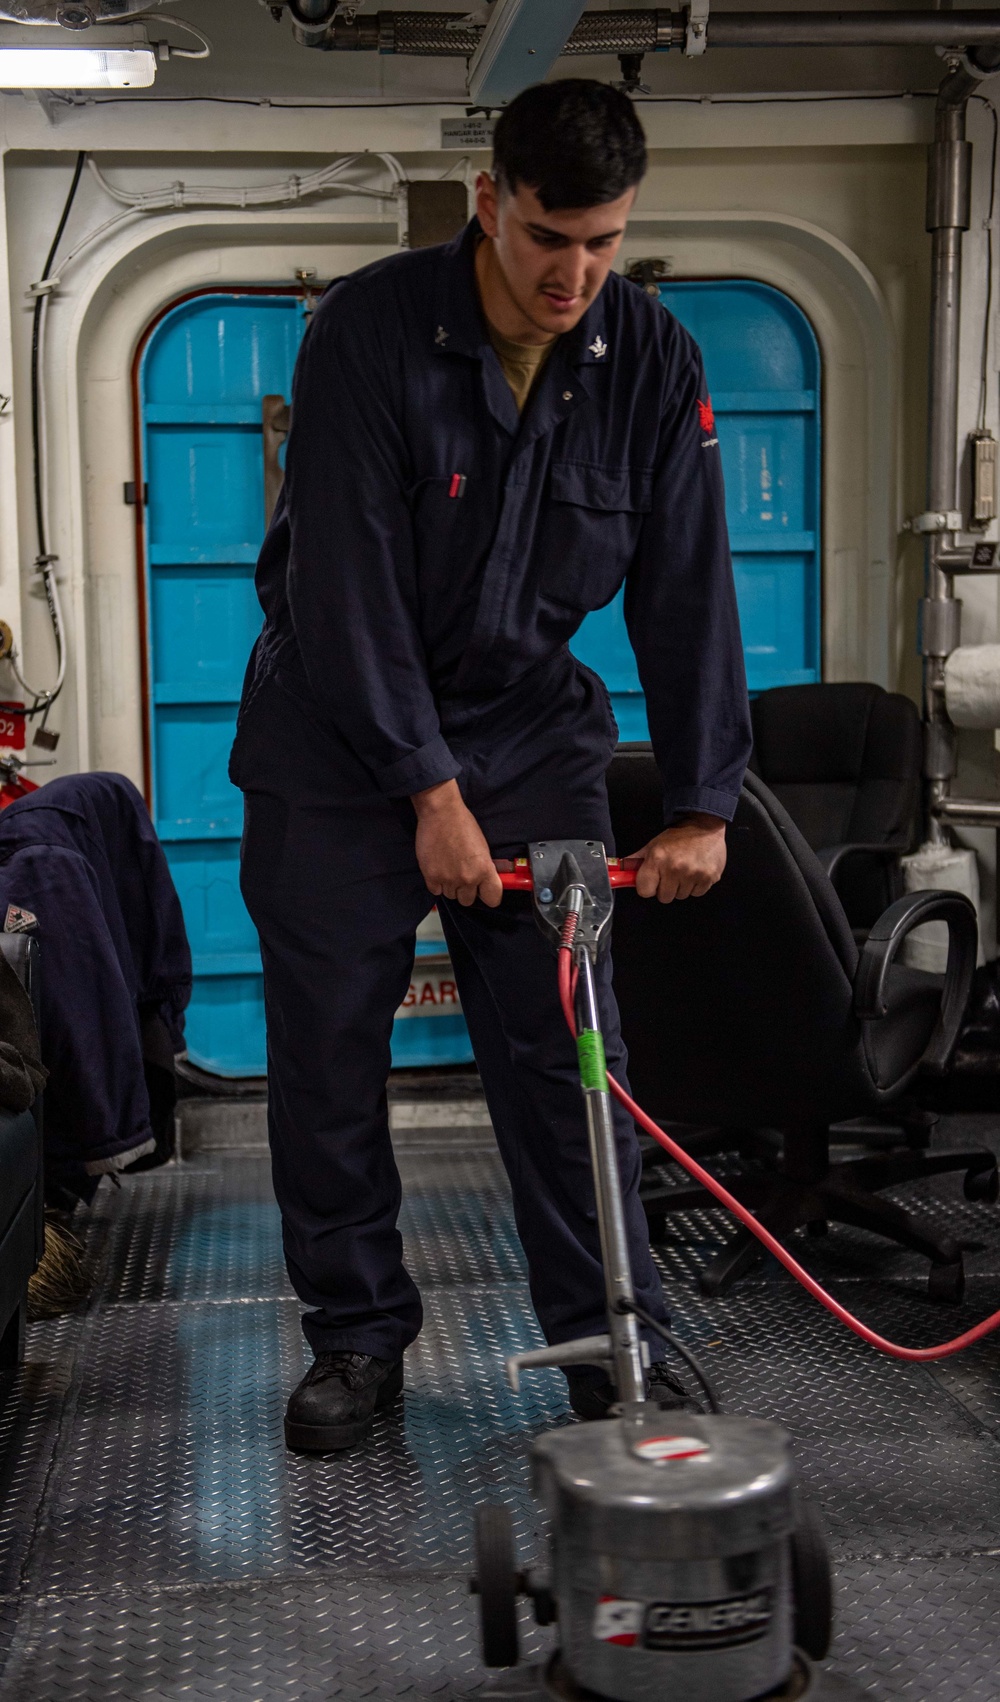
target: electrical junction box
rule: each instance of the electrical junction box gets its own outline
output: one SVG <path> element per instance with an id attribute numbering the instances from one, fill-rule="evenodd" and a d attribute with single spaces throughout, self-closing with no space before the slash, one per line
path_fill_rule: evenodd
<path id="1" fill-rule="evenodd" d="M 991 432 L 984 430 L 971 434 L 969 441 L 969 451 L 971 482 L 970 518 L 973 525 L 977 527 L 988 525 L 997 515 L 997 441 Z"/>
<path id="2" fill-rule="evenodd" d="M 431 246 L 450 241 L 464 226 L 468 219 L 468 197 L 465 183 L 460 179 L 413 180 L 406 185 L 408 242 L 410 249 Z"/>

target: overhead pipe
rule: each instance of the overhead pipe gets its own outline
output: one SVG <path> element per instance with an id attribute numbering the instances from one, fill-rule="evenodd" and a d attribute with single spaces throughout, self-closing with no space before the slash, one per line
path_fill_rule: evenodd
<path id="1" fill-rule="evenodd" d="M 827 13 L 819 12 L 711 13 L 707 28 L 709 47 L 876 46 L 913 46 L 1000 45 L 1000 13 L 963 9 L 936 12 L 847 10 Z"/>
<path id="2" fill-rule="evenodd" d="M 1000 47 L 1000 8 L 987 11 L 883 11 L 711 13 L 706 30 L 709 47 L 882 46 Z M 468 23 L 468 13 L 393 11 L 357 15 L 349 21 L 337 15 L 336 0 L 288 0 L 295 36 L 304 45 L 336 50 L 442 57 L 471 57 L 485 26 Z M 689 12 L 651 9 L 584 13 L 562 52 L 567 56 L 659 52 L 686 46 Z"/>

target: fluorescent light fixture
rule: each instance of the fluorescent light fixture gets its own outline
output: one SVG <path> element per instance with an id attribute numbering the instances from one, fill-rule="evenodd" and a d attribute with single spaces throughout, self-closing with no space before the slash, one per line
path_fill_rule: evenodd
<path id="1" fill-rule="evenodd" d="M 35 47 L 15 45 L 0 45 L 0 88 L 13 89 L 102 89 L 147 88 L 153 84 L 156 66 L 155 54 L 151 48 L 108 50 L 85 47 Z"/>
<path id="2" fill-rule="evenodd" d="M 513 98 L 529 85 L 542 81 L 563 50 L 583 11 L 585 0 L 495 0 L 488 21 L 470 63 L 467 87 L 472 100 L 481 105 L 498 105 Z"/>

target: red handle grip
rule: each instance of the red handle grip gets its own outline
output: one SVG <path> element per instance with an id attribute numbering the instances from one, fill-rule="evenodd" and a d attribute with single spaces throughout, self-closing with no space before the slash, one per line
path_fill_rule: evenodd
<path id="1" fill-rule="evenodd" d="M 517 859 L 513 864 L 508 861 L 498 860 L 495 865 L 499 873 L 502 886 L 506 891 L 533 891 L 533 881 L 529 865 L 526 859 Z M 637 867 L 626 867 L 622 860 L 609 857 L 608 865 L 611 888 L 634 888 L 636 880 Z"/>

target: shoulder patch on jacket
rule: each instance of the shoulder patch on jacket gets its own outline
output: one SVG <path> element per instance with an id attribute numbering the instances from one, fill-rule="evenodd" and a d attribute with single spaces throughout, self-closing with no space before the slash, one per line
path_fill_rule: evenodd
<path id="1" fill-rule="evenodd" d="M 8 934 L 33 932 L 37 927 L 37 916 L 26 909 L 9 903 L 6 913 L 3 931 Z"/>

